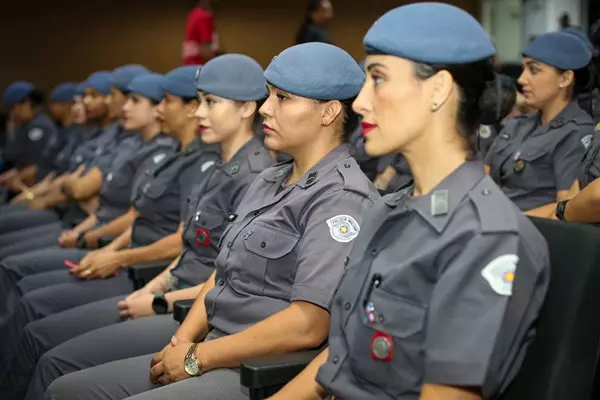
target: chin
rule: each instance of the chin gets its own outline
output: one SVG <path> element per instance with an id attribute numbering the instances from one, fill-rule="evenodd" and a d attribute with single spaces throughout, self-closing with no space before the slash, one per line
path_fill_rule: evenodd
<path id="1" fill-rule="evenodd" d="M 206 144 L 217 144 L 221 143 L 221 141 L 218 136 L 211 132 L 204 131 L 199 134 L 200 137 L 202 141 Z"/>
<path id="2" fill-rule="evenodd" d="M 375 138 L 371 139 L 367 138 L 365 142 L 365 150 L 368 155 L 372 157 L 379 157 L 387 155 L 392 153 L 395 151 L 391 147 L 382 140 L 376 139 Z"/>
<path id="3" fill-rule="evenodd" d="M 265 136 L 264 139 L 264 146 L 269 150 L 277 152 L 281 152 L 284 150 L 283 149 L 280 142 L 275 138 L 271 136 Z"/>

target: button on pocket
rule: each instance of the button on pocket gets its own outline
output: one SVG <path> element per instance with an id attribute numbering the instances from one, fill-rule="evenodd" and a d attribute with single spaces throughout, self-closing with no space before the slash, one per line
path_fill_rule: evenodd
<path id="1" fill-rule="evenodd" d="M 246 233 L 251 232 L 251 234 L 242 235 L 239 239 L 243 240 L 246 249 L 249 255 L 247 265 L 239 271 L 241 281 L 252 282 L 254 287 L 260 287 L 260 294 L 287 299 L 289 298 L 294 277 L 294 270 L 297 258 L 291 255 L 299 240 L 299 235 L 265 223 L 258 221 L 245 228 Z"/>
<path id="2" fill-rule="evenodd" d="M 345 328 L 345 334 L 348 339 L 350 367 L 357 377 L 380 387 L 393 398 L 399 397 L 404 392 L 420 385 L 420 380 L 423 370 L 422 352 L 424 347 L 425 334 L 424 327 L 426 315 L 426 306 L 410 300 L 389 293 L 380 288 L 373 291 L 369 299 L 373 306 L 373 318 L 368 318 L 367 313 L 362 305 L 355 308 Z M 382 361 L 374 359 L 373 352 L 381 352 L 381 348 L 373 348 L 373 337 L 377 332 L 389 335 L 392 339 L 391 356 L 391 361 Z"/>

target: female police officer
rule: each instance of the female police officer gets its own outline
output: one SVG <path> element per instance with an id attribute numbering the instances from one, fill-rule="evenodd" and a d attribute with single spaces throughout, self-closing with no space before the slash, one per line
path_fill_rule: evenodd
<path id="1" fill-rule="evenodd" d="M 519 366 L 548 283 L 549 261 L 546 243 L 540 234 L 485 174 L 482 163 L 468 160 L 474 155 L 469 143 L 476 130 L 480 110 L 478 105 L 489 69 L 489 58 L 495 51 L 485 31 L 469 14 L 452 6 L 435 3 L 417 3 L 392 10 L 376 21 L 365 37 L 368 77 L 354 107 L 372 127 L 365 132 L 367 151 L 374 156 L 400 151 L 406 156 L 414 176 L 413 185 L 388 196 L 365 213 L 360 238 L 353 246 L 348 267 L 332 302 L 332 318 L 329 346 L 307 369 L 277 395 L 275 399 L 314 399 L 329 393 L 342 399 L 468 399 L 491 398 L 507 385 Z"/>
<path id="2" fill-rule="evenodd" d="M 49 352 L 41 359 L 27 395 L 28 399 L 41 399 L 47 386 L 61 375 L 108 362 L 142 355 L 160 350 L 176 330 L 176 325 L 168 311 L 175 300 L 196 297 L 204 283 L 214 270 L 214 261 L 218 253 L 218 242 L 230 218 L 236 210 L 249 186 L 261 171 L 273 164 L 273 160 L 259 139 L 254 137 L 254 122 L 262 123 L 258 111 L 258 102 L 266 97 L 266 84 L 261 67 L 254 59 L 238 54 L 229 54 L 210 60 L 201 70 L 197 80 L 200 102 L 196 115 L 199 119 L 202 140 L 207 143 L 220 145 L 223 162 L 210 169 L 205 179 L 193 189 L 183 213 L 185 225 L 183 231 L 184 248 L 179 258 L 160 276 L 124 300 L 118 297 L 90 304 L 57 314 L 28 325 L 20 342 L 19 358 L 14 360 L 13 367 L 6 381 L 13 393 L 27 389 L 26 383 L 33 372 L 38 358 L 47 350 L 69 339 L 74 338 Z M 140 318 L 148 316 L 153 317 L 119 323 L 121 318 Z M 88 343 L 103 343 L 91 348 Z M 113 324 L 103 329 L 97 328 Z"/>
<path id="3" fill-rule="evenodd" d="M 23 328 L 30 322 L 73 307 L 131 292 L 133 285 L 125 274 L 113 276 L 121 266 L 145 261 L 170 260 L 177 256 L 181 249 L 181 238 L 175 234 L 179 226 L 181 201 L 186 199 L 192 184 L 201 180 L 205 172 L 218 158 L 218 153 L 205 151 L 196 139 L 197 122 L 192 112 L 197 108 L 196 92 L 194 81 L 197 68 L 183 67 L 166 74 L 163 84 L 167 101 L 163 100 L 165 121 L 180 129 L 177 133 L 181 146 L 181 151 L 173 156 L 164 158 L 138 186 L 138 191 L 133 199 L 133 215 L 132 226 L 106 248 L 87 254 L 73 271 L 78 278 L 69 275 L 64 267 L 62 271 L 53 271 L 29 276 L 21 280 L 18 285 L 23 295 L 11 319 L 2 326 L 0 336 L 3 340 L 0 349 L 1 354 L 10 356 Z"/>
<path id="4" fill-rule="evenodd" d="M 261 109 L 265 122 L 265 145 L 272 150 L 290 155 L 293 160 L 266 170 L 252 184 L 221 240 L 222 246 L 215 263 L 216 271 L 204 286 L 190 313 L 169 344 L 152 361 L 151 374 L 154 381 L 174 384 L 158 389 L 147 378 L 152 355 L 125 360 L 82 371 L 60 378 L 51 385 L 46 394 L 53 399 L 90 398 L 120 399 L 139 393 L 135 398 L 222 399 L 246 398 L 240 391 L 238 373 L 234 369 L 243 358 L 310 348 L 322 344 L 327 334 L 329 315 L 326 309 L 343 270 L 342 261 L 360 230 L 359 214 L 378 196 L 376 190 L 349 155 L 349 146 L 341 143 L 356 127 L 357 117 L 350 109 L 350 101 L 358 93 L 364 77 L 355 61 L 344 51 L 328 44 L 312 43 L 290 47 L 274 59 L 264 74 L 269 84 L 269 97 Z M 188 366 L 185 373 L 184 360 Z"/>
<path id="5" fill-rule="evenodd" d="M 586 89 L 590 81 L 588 67 L 592 56 L 589 48 L 578 38 L 568 33 L 556 32 L 541 35 L 532 42 L 524 52 L 524 71 L 519 79 L 527 104 L 536 109 L 537 113 L 518 117 L 509 123 L 498 136 L 489 150 L 485 162 L 492 178 L 521 210 L 528 211 L 533 215 L 538 215 L 534 209 L 564 199 L 575 179 L 587 147 L 591 141 L 594 126 L 590 116 L 580 108 L 574 96 Z"/>

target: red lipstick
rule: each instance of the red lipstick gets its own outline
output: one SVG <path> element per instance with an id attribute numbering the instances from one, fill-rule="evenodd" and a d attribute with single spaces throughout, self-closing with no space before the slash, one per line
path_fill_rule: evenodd
<path id="1" fill-rule="evenodd" d="M 362 130 L 362 135 L 365 136 L 371 131 L 378 127 L 377 126 L 377 125 L 366 122 L 362 121 L 364 122 L 361 122 Z"/>

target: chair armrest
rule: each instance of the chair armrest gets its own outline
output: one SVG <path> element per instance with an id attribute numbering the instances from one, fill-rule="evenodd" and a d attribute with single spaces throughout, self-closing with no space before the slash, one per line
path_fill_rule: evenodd
<path id="1" fill-rule="evenodd" d="M 173 304 L 174 313 L 173 315 L 175 320 L 181 324 L 185 319 L 191 308 L 195 300 L 193 299 L 187 299 L 185 300 L 181 300 L 175 301 L 174 306 Z"/>
<path id="2" fill-rule="evenodd" d="M 137 264 L 133 265 L 128 268 L 128 273 L 129 277 L 134 283 L 135 290 L 140 289 L 157 276 L 169 266 L 170 262 L 168 261 L 161 261 L 157 262 L 154 262 Z"/>
<path id="3" fill-rule="evenodd" d="M 249 389 L 250 395 L 250 399 L 254 400 L 263 399 L 273 394 L 290 381 L 304 369 L 313 359 L 319 355 L 322 350 L 309 350 L 290 354 L 267 356 L 242 361 L 240 369 L 240 379 L 241 385 Z"/>

